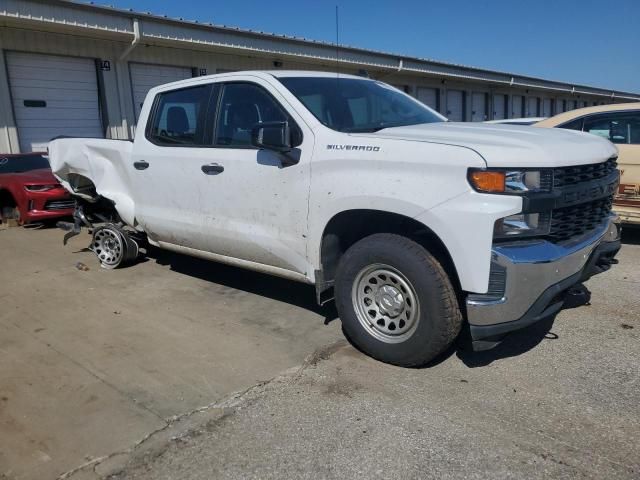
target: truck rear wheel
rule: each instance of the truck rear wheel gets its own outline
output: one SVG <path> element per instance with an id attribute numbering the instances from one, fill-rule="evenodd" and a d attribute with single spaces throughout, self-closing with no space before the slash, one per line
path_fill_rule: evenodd
<path id="1" fill-rule="evenodd" d="M 462 319 L 455 292 L 450 280 L 441 265 L 425 248 L 408 238 L 393 234 L 375 234 L 361 240 L 348 249 L 341 259 L 337 270 L 335 289 L 336 303 L 345 333 L 352 342 L 365 353 L 384 362 L 407 367 L 424 365 L 436 357 L 450 346 L 460 331 Z"/>
<path id="2" fill-rule="evenodd" d="M 109 224 L 96 228 L 93 232 L 91 248 L 98 258 L 102 267 L 106 269 L 114 269 L 134 262 L 138 256 L 139 250 L 137 242 L 130 237 L 127 232 L 113 224 Z"/>

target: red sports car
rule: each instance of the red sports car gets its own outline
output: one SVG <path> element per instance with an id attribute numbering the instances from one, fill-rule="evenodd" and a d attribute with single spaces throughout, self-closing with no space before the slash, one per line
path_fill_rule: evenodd
<path id="1" fill-rule="evenodd" d="M 49 162 L 42 153 L 8 155 L 0 154 L 0 220 L 5 221 L 13 218 L 19 225 L 72 215 L 75 207 L 75 202 L 66 190 L 60 185 L 51 172 Z"/>

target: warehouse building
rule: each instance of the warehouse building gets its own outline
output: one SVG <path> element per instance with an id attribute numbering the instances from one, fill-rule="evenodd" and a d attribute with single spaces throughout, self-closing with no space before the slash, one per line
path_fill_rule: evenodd
<path id="1" fill-rule="evenodd" d="M 152 86 L 195 76 L 246 69 L 291 69 L 324 70 L 366 75 L 394 85 L 455 121 L 482 121 L 492 119 L 545 116 L 585 106 L 617 102 L 640 101 L 640 95 L 548 80 L 350 47 L 340 46 L 338 58 L 333 44 L 165 17 L 151 14 L 58 0 L 0 0 L 0 154 L 43 150 L 48 140 L 60 135 L 131 139 L 134 132 L 141 105 L 147 92 Z"/>

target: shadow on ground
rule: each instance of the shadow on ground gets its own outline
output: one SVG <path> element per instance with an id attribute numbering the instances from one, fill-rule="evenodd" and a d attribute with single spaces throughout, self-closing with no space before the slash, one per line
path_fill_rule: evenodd
<path id="1" fill-rule="evenodd" d="M 173 271 L 203 280 L 297 306 L 316 313 L 324 318 L 325 325 L 339 318 L 333 301 L 321 307 L 316 304 L 314 287 L 312 286 L 256 272 L 162 250 L 151 247 L 148 252 L 148 258 L 162 265 L 169 266 Z M 451 348 L 425 367 L 429 368 L 441 363 L 454 354 L 467 366 L 471 368 L 486 366 L 497 360 L 520 355 L 534 348 L 544 340 L 553 340 L 559 337 L 550 331 L 555 320 L 555 315 L 507 336 L 501 344 L 490 350 L 482 352 L 473 352 L 463 332 L 459 340 Z"/>
<path id="2" fill-rule="evenodd" d="M 334 303 L 330 302 L 321 307 L 317 305 L 315 297 L 315 290 L 313 286 L 253 271 L 163 250 L 158 248 L 150 247 L 147 252 L 147 257 L 161 265 L 169 266 L 173 271 L 238 290 L 250 293 L 303 308 L 323 316 L 325 325 L 338 318 Z"/>

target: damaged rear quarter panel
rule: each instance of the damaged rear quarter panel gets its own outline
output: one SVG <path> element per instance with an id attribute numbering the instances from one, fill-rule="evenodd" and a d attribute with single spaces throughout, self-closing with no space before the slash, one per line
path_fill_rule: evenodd
<path id="1" fill-rule="evenodd" d="M 128 141 L 82 138 L 58 139 L 49 143 L 49 159 L 53 173 L 68 191 L 75 193 L 69 181 L 69 174 L 77 174 L 85 177 L 92 181 L 98 194 L 114 202 L 116 210 L 122 219 L 132 227 L 135 223 L 135 206 L 132 183 L 129 173 L 133 143 Z"/>

